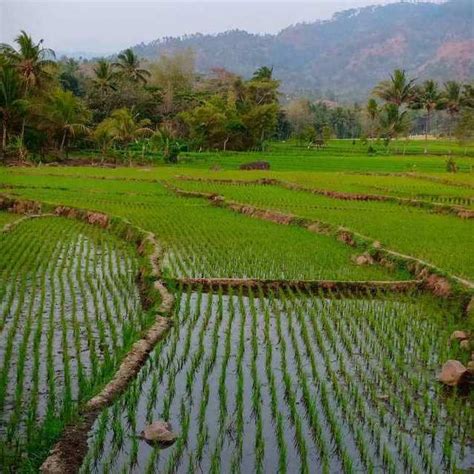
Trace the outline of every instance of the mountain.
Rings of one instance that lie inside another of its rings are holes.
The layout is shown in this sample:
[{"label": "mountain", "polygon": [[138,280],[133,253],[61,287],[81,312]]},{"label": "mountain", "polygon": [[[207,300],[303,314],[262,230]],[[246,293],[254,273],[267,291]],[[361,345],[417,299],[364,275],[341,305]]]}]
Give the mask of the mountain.
[{"label": "mountain", "polygon": [[405,68],[410,75],[419,79],[430,77],[440,81],[450,78],[465,81],[474,79],[474,0],[451,0],[444,3],[404,2],[347,10],[335,14],[331,20],[300,24],[288,27],[275,35],[257,35],[238,30],[229,31],[215,35],[198,34],[176,38],[166,38],[146,44],[135,45],[134,50],[143,58],[154,59],[161,55],[191,48],[196,53],[196,64],[199,71],[204,73],[215,67],[222,67],[247,77],[261,65],[274,66],[274,76],[282,81],[282,89],[290,95],[305,94],[342,100],[362,99],[377,82],[385,78],[396,68]]}]

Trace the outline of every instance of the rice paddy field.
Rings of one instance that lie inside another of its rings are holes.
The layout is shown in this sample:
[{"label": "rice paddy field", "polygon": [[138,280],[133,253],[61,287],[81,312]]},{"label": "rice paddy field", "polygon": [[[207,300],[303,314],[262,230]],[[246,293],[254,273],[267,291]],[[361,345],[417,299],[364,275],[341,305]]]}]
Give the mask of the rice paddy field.
[{"label": "rice paddy field", "polygon": [[[472,383],[462,387],[447,387],[436,380],[442,364],[451,358],[468,365],[473,352],[450,340],[453,330],[474,331],[473,315],[455,298],[472,293],[474,277],[473,178],[474,148],[448,142],[395,142],[388,153],[383,149],[369,157],[358,142],[336,140],[323,150],[310,150],[296,144],[273,144],[262,153],[186,153],[178,165],[119,168],[52,166],[0,168],[0,195],[16,202],[35,201],[36,207],[3,206],[0,217],[0,471],[37,472],[51,449],[70,427],[79,426],[88,401],[109,383],[134,344],[148,333],[157,315],[146,305],[143,244],[103,223],[103,217],[155,237],[160,246],[159,279],[174,297],[174,307],[164,315],[172,324],[137,370],[137,375],[97,412],[70,467],[73,472],[93,473],[211,472],[215,473],[332,472],[471,472],[474,468],[474,419]],[[422,261],[458,289],[447,297],[427,291],[407,265],[357,260],[365,249],[318,229],[326,225],[362,235],[385,250]],[[169,421],[178,439],[170,446],[148,443],[140,433],[156,420]],[[207,199],[207,195],[219,195],[227,202],[262,210],[264,214],[247,215]],[[65,206],[85,210],[89,220],[60,217],[54,211]],[[267,159],[269,171],[240,171],[240,163]],[[446,157],[453,156],[460,170],[456,174],[444,172]],[[327,282],[308,291],[284,282]],[[364,291],[341,291],[332,283],[363,285]],[[380,283],[407,288],[402,291],[377,291]],[[318,221],[316,232],[297,223]],[[231,279],[211,286],[205,285],[205,279]],[[283,215],[295,217],[289,225]]]}]

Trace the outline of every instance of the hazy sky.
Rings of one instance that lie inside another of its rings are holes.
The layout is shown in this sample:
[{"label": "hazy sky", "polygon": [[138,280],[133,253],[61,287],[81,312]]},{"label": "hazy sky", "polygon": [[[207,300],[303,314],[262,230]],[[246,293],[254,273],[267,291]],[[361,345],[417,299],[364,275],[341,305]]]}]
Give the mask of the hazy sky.
[{"label": "hazy sky", "polygon": [[84,1],[66,0],[56,1],[22,0],[0,0],[0,42],[11,42],[21,29],[27,30],[35,39],[44,38],[47,46],[61,52],[111,53],[141,42],[146,42],[165,36],[176,36],[198,32],[207,33],[214,33],[236,28],[256,33],[274,33],[291,24],[329,18],[334,12],[349,8],[379,3],[388,3],[389,0],[337,0],[285,1],[265,0],[261,1],[239,0],[189,1],[179,0],[165,2],[160,0],[130,1],[114,0]]}]

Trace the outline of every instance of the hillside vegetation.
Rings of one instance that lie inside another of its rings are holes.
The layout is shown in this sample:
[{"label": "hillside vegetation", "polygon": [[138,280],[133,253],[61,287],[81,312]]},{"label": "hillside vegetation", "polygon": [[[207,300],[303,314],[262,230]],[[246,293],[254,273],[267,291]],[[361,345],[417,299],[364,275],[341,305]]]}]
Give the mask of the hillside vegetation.
[{"label": "hillside vegetation", "polygon": [[141,57],[155,59],[160,55],[174,53],[190,48],[196,53],[197,67],[203,73],[215,67],[224,67],[247,77],[262,64],[268,64],[274,67],[275,76],[283,82],[285,92],[292,94],[310,93],[321,96],[355,100],[361,98],[361,92],[368,94],[371,88],[395,68],[404,67],[412,75],[421,79],[432,77],[438,80],[447,80],[450,76],[463,81],[474,75],[474,62],[472,56],[474,45],[472,32],[473,16],[473,3],[469,0],[452,0],[442,4],[424,3],[399,3],[348,10],[338,13],[329,21],[295,25],[287,28],[276,35],[256,35],[241,31],[230,31],[215,35],[198,34],[179,38],[168,38],[134,46],[134,50]]}]

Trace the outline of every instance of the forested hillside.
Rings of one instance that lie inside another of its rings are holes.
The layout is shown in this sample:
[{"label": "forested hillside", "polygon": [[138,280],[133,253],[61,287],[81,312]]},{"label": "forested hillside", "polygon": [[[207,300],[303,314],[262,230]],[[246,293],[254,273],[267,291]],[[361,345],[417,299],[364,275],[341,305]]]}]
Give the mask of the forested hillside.
[{"label": "forested hillside", "polygon": [[292,94],[310,94],[317,97],[344,99],[361,99],[361,94],[370,91],[373,86],[395,68],[402,67],[411,75],[420,79],[430,77],[442,82],[451,77],[465,82],[474,75],[473,0],[452,0],[442,4],[424,3],[399,3],[348,10],[335,14],[332,20],[328,21],[290,26],[276,35],[259,36],[240,31],[231,31],[216,35],[197,34],[180,38],[167,38],[133,47],[139,56],[151,59],[185,49],[191,49],[195,52],[198,70],[205,73],[214,67],[223,67],[248,77],[253,71],[263,64],[274,67],[274,76],[281,80],[283,91]]}]

